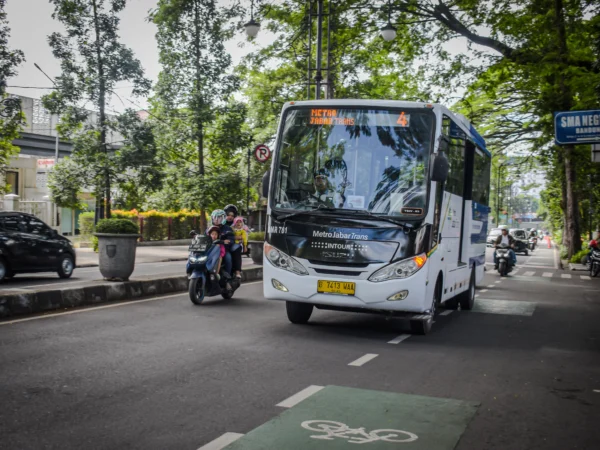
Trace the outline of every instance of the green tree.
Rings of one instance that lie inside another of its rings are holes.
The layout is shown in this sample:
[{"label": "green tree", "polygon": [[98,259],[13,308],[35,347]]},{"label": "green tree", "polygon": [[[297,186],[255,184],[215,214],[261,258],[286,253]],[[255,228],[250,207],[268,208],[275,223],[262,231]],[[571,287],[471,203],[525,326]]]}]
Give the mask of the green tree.
[{"label": "green tree", "polygon": [[[195,192],[203,186],[207,186],[205,151],[206,128],[213,122],[218,106],[222,106],[239,85],[237,76],[227,72],[231,65],[231,56],[225,51],[224,42],[231,34],[227,29],[227,24],[234,16],[234,9],[218,6],[215,0],[159,0],[157,7],[150,13],[150,18],[158,27],[157,40],[162,68],[156,88],[156,96],[162,110],[170,120],[178,121],[177,128],[184,124],[186,141],[193,141],[193,148],[186,143],[180,145],[180,159],[185,163],[180,165],[187,173],[182,183],[188,183],[196,187]],[[194,200],[203,212],[207,206],[207,199],[205,195],[199,195]]]},{"label": "green tree", "polygon": [[84,2],[76,0],[49,0],[54,6],[53,18],[59,21],[67,29],[65,34],[55,33],[51,34],[48,40],[54,55],[61,62],[62,74],[56,78],[56,90],[44,98],[44,106],[52,112],[62,114],[64,125],[71,128],[87,119],[88,113],[76,106],[84,102],[91,102],[99,114],[96,125],[98,144],[95,148],[98,152],[97,158],[103,168],[103,178],[95,177],[97,197],[103,198],[106,206],[105,217],[110,218],[111,199],[110,150],[106,137],[112,125],[106,113],[108,103],[117,83],[123,81],[130,81],[133,85],[133,95],[146,94],[150,88],[150,81],[146,79],[141,65],[131,50],[119,42],[118,30],[120,21],[119,14],[126,6],[126,0],[92,0]]},{"label": "green tree", "polygon": [[[11,143],[19,137],[19,133],[25,123],[24,116],[21,111],[19,101],[7,97],[5,90],[6,80],[17,74],[16,69],[25,59],[22,51],[8,48],[8,40],[10,33],[5,8],[6,0],[0,0],[0,174],[3,179],[8,165],[12,156],[18,154],[19,148]],[[8,187],[5,182],[0,188],[0,192],[6,192]]]}]

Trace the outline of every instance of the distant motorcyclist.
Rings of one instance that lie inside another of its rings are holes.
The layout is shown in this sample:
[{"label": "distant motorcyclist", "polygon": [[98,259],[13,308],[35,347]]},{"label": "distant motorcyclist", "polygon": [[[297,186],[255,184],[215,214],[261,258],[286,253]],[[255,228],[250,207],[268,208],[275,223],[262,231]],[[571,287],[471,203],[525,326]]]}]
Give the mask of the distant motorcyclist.
[{"label": "distant motorcyclist", "polygon": [[[515,240],[512,235],[509,234],[507,228],[503,228],[500,235],[496,239],[495,248],[499,248],[503,245],[509,246],[508,252],[510,256],[511,260],[513,266],[515,266],[517,261],[516,259],[516,255],[514,251],[515,244]],[[493,257],[494,261],[495,269],[498,269],[497,259],[496,257],[496,253],[495,251]]]},{"label": "distant motorcyclist", "polygon": [[588,245],[588,247],[590,250],[588,253],[586,257],[586,263],[589,262],[591,256],[594,250],[598,251],[598,244],[596,240],[591,240]]}]

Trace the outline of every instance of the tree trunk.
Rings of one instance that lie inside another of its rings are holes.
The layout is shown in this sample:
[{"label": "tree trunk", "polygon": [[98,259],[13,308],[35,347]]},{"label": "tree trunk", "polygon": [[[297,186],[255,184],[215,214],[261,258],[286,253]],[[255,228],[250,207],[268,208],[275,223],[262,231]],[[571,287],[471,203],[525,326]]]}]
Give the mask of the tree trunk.
[{"label": "tree trunk", "polygon": [[96,0],[92,0],[93,5],[94,23],[96,43],[97,64],[99,83],[98,104],[100,132],[100,145],[105,154],[104,169],[104,190],[105,218],[111,218],[111,202],[110,177],[108,163],[108,150],[106,142],[106,117],[105,113],[106,101],[106,84],[102,54],[100,31],[100,25],[97,12],[97,4]]},{"label": "tree trunk", "polygon": [[569,258],[581,250],[581,238],[579,204],[575,188],[576,178],[574,157],[573,156],[574,146],[569,145],[564,147],[565,155],[565,168],[566,188],[567,224],[569,240],[568,245],[568,254]]},{"label": "tree trunk", "polygon": [[[581,242],[579,212],[577,194],[575,189],[576,175],[576,159],[573,154],[574,150],[574,145],[568,145],[563,147],[564,156],[565,186],[562,191],[565,196],[566,209],[565,234],[567,234],[567,243],[568,257],[570,258],[581,249]],[[567,43],[566,28],[565,24],[563,0],[554,0],[554,15],[557,34],[559,69],[557,69],[558,80],[560,88],[560,105],[563,111],[567,111],[571,109],[573,104],[573,96],[571,90],[567,84],[565,75],[568,65],[569,51]]]}]

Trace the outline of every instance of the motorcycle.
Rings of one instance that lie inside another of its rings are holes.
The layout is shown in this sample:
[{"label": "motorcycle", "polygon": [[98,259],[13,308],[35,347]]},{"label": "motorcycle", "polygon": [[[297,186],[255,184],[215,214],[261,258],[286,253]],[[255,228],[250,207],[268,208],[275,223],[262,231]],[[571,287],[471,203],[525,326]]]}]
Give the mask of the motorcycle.
[{"label": "motorcycle", "polygon": [[592,249],[592,253],[588,259],[587,266],[589,270],[590,274],[590,277],[596,277],[600,272],[600,249]]},{"label": "motorcycle", "polygon": [[[218,264],[220,253],[219,239],[214,241],[208,236],[198,234],[195,230],[189,234],[192,238],[192,242],[188,249],[189,253],[188,261],[186,271],[189,280],[188,287],[189,297],[193,304],[200,305],[206,297],[221,295],[224,299],[228,299],[232,298],[233,294],[240,286],[240,279],[232,277],[222,266],[219,276],[215,273]],[[227,283],[229,283],[230,289],[228,288]]]},{"label": "motorcycle", "polygon": [[501,244],[501,246],[496,248],[495,253],[496,251],[496,260],[498,269],[497,269],[500,276],[505,276],[512,271],[512,262],[511,258],[509,254],[510,247],[505,244]]},{"label": "motorcycle", "polygon": [[535,250],[535,248],[537,244],[537,237],[532,237],[534,236],[530,237],[528,242],[528,246],[531,251]]}]

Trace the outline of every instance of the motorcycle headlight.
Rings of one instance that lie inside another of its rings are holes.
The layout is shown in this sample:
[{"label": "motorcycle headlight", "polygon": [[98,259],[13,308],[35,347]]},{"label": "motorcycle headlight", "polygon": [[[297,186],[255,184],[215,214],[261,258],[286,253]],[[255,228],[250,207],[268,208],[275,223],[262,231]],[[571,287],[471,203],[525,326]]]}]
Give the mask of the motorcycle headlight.
[{"label": "motorcycle headlight", "polygon": [[297,260],[271,245],[265,242],[264,247],[264,253],[269,262],[274,266],[278,268],[292,272],[299,275],[308,275],[308,272]]},{"label": "motorcycle headlight", "polygon": [[369,277],[369,281],[376,282],[380,282],[395,279],[403,279],[411,276],[423,267],[427,259],[427,257],[425,253],[391,264],[380,269]]},{"label": "motorcycle headlight", "polygon": [[201,263],[205,262],[207,260],[207,256],[200,256],[198,257],[193,255],[189,257],[189,262],[194,264]]}]

